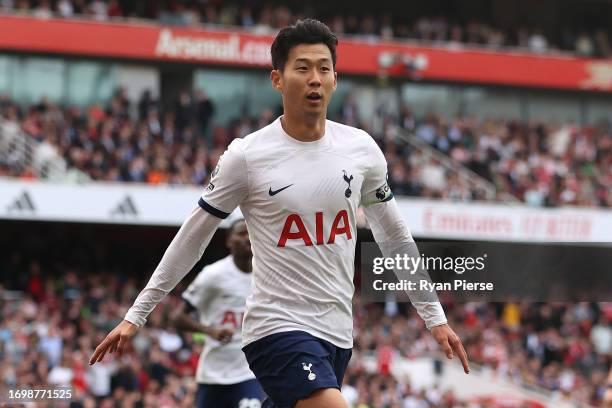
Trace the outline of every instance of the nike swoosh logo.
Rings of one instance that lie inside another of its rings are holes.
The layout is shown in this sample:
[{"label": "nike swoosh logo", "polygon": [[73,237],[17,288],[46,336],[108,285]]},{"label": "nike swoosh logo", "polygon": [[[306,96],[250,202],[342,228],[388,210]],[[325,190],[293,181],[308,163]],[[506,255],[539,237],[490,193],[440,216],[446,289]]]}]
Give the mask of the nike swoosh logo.
[{"label": "nike swoosh logo", "polygon": [[288,185],[277,190],[272,190],[270,186],[269,192],[269,195],[272,196],[273,196],[290,187],[294,184],[293,183],[289,185]]}]

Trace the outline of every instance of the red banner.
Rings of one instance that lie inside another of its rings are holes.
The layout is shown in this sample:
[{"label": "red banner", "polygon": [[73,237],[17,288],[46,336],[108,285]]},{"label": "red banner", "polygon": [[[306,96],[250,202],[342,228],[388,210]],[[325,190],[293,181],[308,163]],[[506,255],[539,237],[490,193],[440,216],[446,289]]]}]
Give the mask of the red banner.
[{"label": "red banner", "polygon": [[[250,67],[270,67],[269,48],[273,38],[269,36],[260,36],[237,31],[209,31],[163,27],[155,25],[105,23],[71,20],[42,20],[28,17],[0,16],[0,50],[5,50],[147,60],[165,60]],[[396,43],[369,43],[342,39],[338,49],[338,73],[371,76],[409,77],[460,83],[474,83],[612,92],[612,60],[584,59],[566,56],[545,56],[520,53],[478,51],[455,47],[427,47]]]}]

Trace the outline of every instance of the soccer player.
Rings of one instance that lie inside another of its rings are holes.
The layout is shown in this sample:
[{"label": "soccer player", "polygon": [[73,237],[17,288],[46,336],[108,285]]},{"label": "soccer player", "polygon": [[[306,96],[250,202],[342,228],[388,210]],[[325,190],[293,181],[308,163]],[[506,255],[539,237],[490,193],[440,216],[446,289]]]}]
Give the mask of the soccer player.
[{"label": "soccer player", "polygon": [[[196,375],[198,386],[196,401],[198,408],[237,408],[242,407],[257,408],[261,406],[264,394],[249,366],[242,350],[241,327],[247,297],[251,290],[252,255],[250,242],[245,221],[241,219],[234,222],[228,234],[227,245],[230,251],[230,255],[204,268],[198,275],[182,295],[186,303],[176,311],[175,326],[180,330],[205,333],[205,344],[199,360]],[[191,317],[193,311],[198,313],[199,321]]]},{"label": "soccer player", "polygon": [[[357,207],[362,206],[377,242],[385,256],[404,253],[418,257],[418,250],[387,184],[387,162],[374,140],[364,131],[327,120],[327,106],[337,85],[336,62],[337,39],[324,23],[308,19],[280,30],[271,47],[273,69],[270,76],[272,85],[282,95],[283,115],[267,126],[241,139],[234,140],[222,157],[196,208],[183,224],[148,283],[122,321],[97,347],[89,364],[102,360],[107,351],[122,353],[126,343],[146,321],[146,317],[198,260],[220,222],[239,205],[246,220],[253,249],[253,289],[248,298],[243,325],[243,349],[250,366],[269,398],[263,407],[345,408],[347,404],[339,391],[352,349],[352,307]],[[459,338],[449,326],[440,303],[410,293],[412,302],[448,358],[459,357],[467,374],[469,370],[467,356]]]}]

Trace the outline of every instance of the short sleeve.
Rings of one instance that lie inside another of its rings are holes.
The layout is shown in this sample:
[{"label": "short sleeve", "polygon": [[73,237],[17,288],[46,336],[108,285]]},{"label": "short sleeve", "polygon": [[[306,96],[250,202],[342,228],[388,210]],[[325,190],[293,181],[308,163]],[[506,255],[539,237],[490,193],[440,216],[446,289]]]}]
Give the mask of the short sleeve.
[{"label": "short sleeve", "polygon": [[206,268],[201,271],[182,294],[182,298],[197,309],[200,309],[210,298],[215,289],[215,279],[211,270],[207,270]]},{"label": "short sleeve", "polygon": [[388,201],[393,198],[393,193],[388,185],[387,176],[388,172],[386,159],[378,146],[368,134],[369,139],[368,144],[368,162],[371,164],[366,173],[361,190],[361,206],[366,207],[374,204]]},{"label": "short sleeve", "polygon": [[218,163],[211,176],[211,180],[201,197],[198,203],[202,209],[219,218],[224,219],[228,217],[230,213],[246,199],[248,191],[247,166],[243,146],[244,139],[235,139],[220,158]]}]

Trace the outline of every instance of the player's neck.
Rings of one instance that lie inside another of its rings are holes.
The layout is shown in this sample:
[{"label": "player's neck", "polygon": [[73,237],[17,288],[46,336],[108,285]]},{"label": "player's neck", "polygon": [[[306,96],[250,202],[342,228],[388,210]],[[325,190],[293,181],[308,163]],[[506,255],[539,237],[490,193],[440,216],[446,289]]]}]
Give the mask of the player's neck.
[{"label": "player's neck", "polygon": [[283,129],[288,135],[297,140],[303,142],[310,142],[318,140],[322,138],[325,132],[326,116],[308,117],[299,117],[294,115],[290,112],[285,111],[281,119],[281,125]]},{"label": "player's neck", "polygon": [[237,266],[239,270],[245,273],[251,273],[252,271],[252,260],[251,256],[242,257],[238,257],[234,255],[234,262],[236,266]]}]

